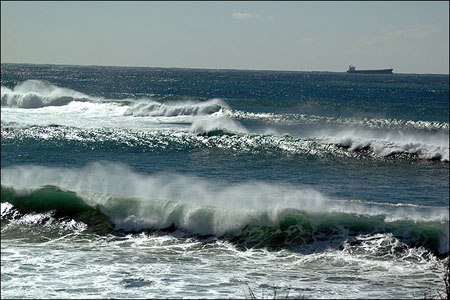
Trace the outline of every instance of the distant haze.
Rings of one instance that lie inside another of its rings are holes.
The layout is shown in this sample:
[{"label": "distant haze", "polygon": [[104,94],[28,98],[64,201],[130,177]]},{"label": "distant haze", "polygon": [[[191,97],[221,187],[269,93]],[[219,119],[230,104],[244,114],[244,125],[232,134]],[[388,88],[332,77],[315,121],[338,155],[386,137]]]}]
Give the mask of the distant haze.
[{"label": "distant haze", "polygon": [[394,68],[394,73],[424,73],[449,74],[449,1],[343,2],[177,2],[117,2],[113,1],[97,2],[78,1],[74,2],[23,2],[1,1],[1,63],[66,64],[231,69],[286,70],[311,71],[345,71],[351,63],[359,69],[382,68]]}]

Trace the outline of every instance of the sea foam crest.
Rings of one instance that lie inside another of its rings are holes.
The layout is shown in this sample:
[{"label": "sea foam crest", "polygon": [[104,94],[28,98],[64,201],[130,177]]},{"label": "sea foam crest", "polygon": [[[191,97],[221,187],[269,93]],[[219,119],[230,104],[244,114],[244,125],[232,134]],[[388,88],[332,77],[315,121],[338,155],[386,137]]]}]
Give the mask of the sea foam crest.
[{"label": "sea foam crest", "polygon": [[82,93],[66,88],[59,87],[46,81],[38,80],[27,80],[17,85],[12,89],[2,86],[1,89],[1,106],[4,107],[31,108],[38,108],[48,106],[63,106],[75,100],[84,101],[88,100],[90,97]]},{"label": "sea foam crest", "polygon": [[211,119],[198,119],[194,120],[190,127],[190,131],[197,134],[206,134],[220,131],[220,132],[243,133],[248,133],[248,131],[238,122],[225,116],[220,116],[222,117]]},{"label": "sea foam crest", "polygon": [[361,129],[346,129],[337,132],[333,131],[328,131],[322,130],[321,132],[324,142],[329,143],[348,148],[349,151],[358,151],[362,149],[370,148],[377,156],[385,157],[391,155],[404,153],[417,155],[421,158],[430,160],[434,159],[449,162],[449,146],[448,133],[444,132],[428,133],[412,133],[385,131],[373,131]]},{"label": "sea foam crest", "polygon": [[162,103],[153,100],[145,99],[141,99],[132,105],[125,111],[124,115],[129,116],[144,117],[148,116],[153,117],[163,117],[186,116],[209,115],[219,111],[223,108],[229,108],[221,99],[213,99],[203,102],[182,101]]},{"label": "sea foam crest", "polygon": [[[378,205],[332,200],[318,191],[313,189],[288,185],[271,184],[262,182],[250,182],[229,186],[219,185],[211,181],[195,177],[177,174],[161,174],[145,175],[133,172],[126,165],[103,162],[96,162],[81,168],[61,168],[37,166],[18,166],[1,169],[1,182],[2,186],[25,192],[48,185],[56,186],[63,189],[72,191],[88,199],[93,204],[105,204],[110,197],[149,199],[156,199],[166,201],[173,201],[187,205],[222,208],[241,211],[246,210],[252,211],[259,210],[270,211],[275,213],[287,209],[298,209],[313,213],[334,212],[351,213],[367,215],[387,215],[405,220],[422,221],[428,220],[448,222],[448,212],[428,212],[424,214],[415,207],[402,206],[397,209],[391,206]],[[97,195],[91,199],[90,194]]]}]

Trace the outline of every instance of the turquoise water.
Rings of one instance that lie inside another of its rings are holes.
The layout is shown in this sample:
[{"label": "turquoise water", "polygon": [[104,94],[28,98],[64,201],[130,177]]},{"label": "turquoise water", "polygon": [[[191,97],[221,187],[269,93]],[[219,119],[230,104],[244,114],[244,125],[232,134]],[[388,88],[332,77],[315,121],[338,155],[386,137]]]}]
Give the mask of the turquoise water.
[{"label": "turquoise water", "polygon": [[429,290],[441,290],[444,265],[448,263],[449,181],[449,75],[394,74],[390,75],[358,75],[341,73],[175,69],[2,64],[1,120],[2,276],[2,294],[8,298],[165,297],[205,298],[244,297],[248,285],[256,292],[290,291],[291,297],[332,298],[418,298]]}]

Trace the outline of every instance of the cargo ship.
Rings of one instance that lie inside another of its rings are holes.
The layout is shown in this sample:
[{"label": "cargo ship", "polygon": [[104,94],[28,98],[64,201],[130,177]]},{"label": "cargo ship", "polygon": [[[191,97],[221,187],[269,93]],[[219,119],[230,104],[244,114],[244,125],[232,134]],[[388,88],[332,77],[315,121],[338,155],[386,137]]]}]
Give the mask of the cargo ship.
[{"label": "cargo ship", "polygon": [[369,70],[356,70],[356,68],[352,65],[350,65],[348,71],[347,69],[347,73],[366,74],[393,74],[393,69],[387,69]]}]

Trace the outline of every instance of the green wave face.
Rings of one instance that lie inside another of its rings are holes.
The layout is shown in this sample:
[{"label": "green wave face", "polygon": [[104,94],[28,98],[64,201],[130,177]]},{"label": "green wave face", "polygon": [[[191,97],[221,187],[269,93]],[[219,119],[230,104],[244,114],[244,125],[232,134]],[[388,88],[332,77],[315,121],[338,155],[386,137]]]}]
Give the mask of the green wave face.
[{"label": "green wave face", "polygon": [[302,246],[306,246],[318,243],[323,243],[327,246],[334,247],[342,247],[343,242],[350,242],[354,245],[360,243],[357,237],[363,235],[389,234],[410,247],[423,247],[437,254],[447,254],[449,248],[445,249],[445,245],[448,241],[448,234],[445,229],[449,223],[404,221],[386,222],[384,216],[363,216],[345,213],[312,214],[290,210],[281,219],[278,226],[247,225],[243,228],[242,233],[231,238],[234,243],[246,247],[264,247],[275,250],[283,248],[295,249]]},{"label": "green wave face", "polygon": [[8,211],[4,212],[2,208],[2,221],[11,221],[22,217],[29,214],[51,213],[52,218],[60,221],[73,220],[86,224],[87,228],[86,232],[103,234],[112,232],[113,225],[107,216],[102,213],[98,207],[93,207],[88,204],[74,192],[63,190],[55,186],[48,185],[33,191],[22,193],[18,193],[12,188],[1,186],[1,204],[8,203],[13,205],[15,214]]},{"label": "green wave face", "polygon": [[6,188],[2,186],[1,191],[2,203],[8,202],[14,205],[14,207],[24,213],[36,212],[37,213],[46,212],[51,210],[55,210],[62,214],[69,216],[74,216],[81,213],[92,210],[92,208],[73,192],[69,191],[65,191],[55,186],[45,186],[32,192],[29,194],[22,195],[18,194],[11,188]]},{"label": "green wave face", "polygon": [[[83,233],[107,234],[124,232],[149,232],[162,230],[167,233],[175,230],[200,239],[213,236],[230,241],[240,247],[246,248],[289,249],[297,251],[306,251],[315,245],[322,244],[328,247],[339,247],[348,242],[358,246],[360,236],[383,234],[392,235],[405,246],[399,250],[405,251],[405,247],[423,247],[438,255],[445,255],[448,251],[448,222],[400,220],[387,223],[385,215],[370,216],[339,212],[313,213],[295,209],[286,209],[276,212],[276,218],[273,217],[274,212],[264,210],[245,213],[233,222],[226,219],[234,213],[223,209],[207,206],[194,207],[174,201],[166,201],[160,200],[146,201],[136,198],[122,198],[112,197],[100,204],[92,205],[74,192],[63,190],[55,186],[46,186],[30,191],[17,191],[12,188],[1,186],[2,214],[2,225],[12,223],[28,214],[51,213],[52,218],[59,221],[74,220],[87,225]],[[2,209],[5,203],[12,205],[12,210]],[[217,228],[222,224],[227,224],[228,228]],[[16,225],[23,226],[23,222]],[[390,247],[387,251],[393,251]]]}]

